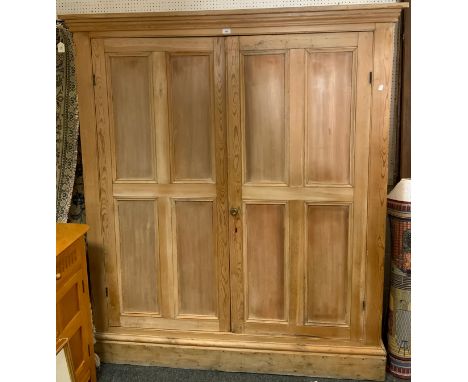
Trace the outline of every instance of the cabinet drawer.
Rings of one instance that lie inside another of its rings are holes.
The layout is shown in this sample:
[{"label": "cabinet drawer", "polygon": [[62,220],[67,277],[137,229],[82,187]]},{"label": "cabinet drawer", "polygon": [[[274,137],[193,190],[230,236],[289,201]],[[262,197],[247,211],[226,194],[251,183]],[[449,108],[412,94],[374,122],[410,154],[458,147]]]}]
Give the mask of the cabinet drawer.
[{"label": "cabinet drawer", "polygon": [[56,257],[56,289],[60,288],[67,280],[80,269],[81,265],[82,257],[82,241],[78,240]]}]

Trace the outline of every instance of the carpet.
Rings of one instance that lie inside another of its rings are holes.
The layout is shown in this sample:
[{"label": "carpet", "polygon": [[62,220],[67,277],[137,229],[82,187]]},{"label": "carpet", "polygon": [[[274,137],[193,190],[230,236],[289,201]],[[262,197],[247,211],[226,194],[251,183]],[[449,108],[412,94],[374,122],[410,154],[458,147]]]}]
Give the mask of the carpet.
[{"label": "carpet", "polygon": [[[98,382],[199,382],[352,382],[356,380],[289,376],[247,373],[232,373],[208,370],[180,369],[163,367],[147,366],[138,366],[132,365],[102,363],[97,372]],[[386,382],[400,382],[401,380],[387,374]]]}]

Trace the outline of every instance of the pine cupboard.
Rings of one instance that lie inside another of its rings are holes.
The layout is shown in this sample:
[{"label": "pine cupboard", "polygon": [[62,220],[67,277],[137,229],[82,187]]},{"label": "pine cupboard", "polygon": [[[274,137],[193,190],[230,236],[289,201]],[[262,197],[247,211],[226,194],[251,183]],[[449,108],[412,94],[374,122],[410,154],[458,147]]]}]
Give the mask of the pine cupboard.
[{"label": "pine cupboard", "polygon": [[177,367],[384,380],[386,353],[381,340],[382,300],[389,115],[393,52],[394,26],[405,3],[375,5],[231,11],[96,15],[61,15],[74,34],[87,214],[89,226],[90,274],[97,342],[96,350],[105,362],[145,364]]}]

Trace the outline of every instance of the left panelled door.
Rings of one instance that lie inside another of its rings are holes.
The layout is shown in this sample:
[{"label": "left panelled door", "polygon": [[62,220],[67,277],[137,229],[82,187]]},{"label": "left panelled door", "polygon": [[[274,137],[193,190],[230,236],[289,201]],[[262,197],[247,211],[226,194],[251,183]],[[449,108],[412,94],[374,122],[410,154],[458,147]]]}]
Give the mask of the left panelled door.
[{"label": "left panelled door", "polygon": [[190,330],[226,331],[230,329],[229,294],[229,260],[227,236],[227,198],[226,163],[224,43],[222,38],[117,38],[92,40],[92,47],[96,105],[99,174],[101,181],[101,214],[105,251],[106,278],[108,290],[108,326],[159,328]]}]

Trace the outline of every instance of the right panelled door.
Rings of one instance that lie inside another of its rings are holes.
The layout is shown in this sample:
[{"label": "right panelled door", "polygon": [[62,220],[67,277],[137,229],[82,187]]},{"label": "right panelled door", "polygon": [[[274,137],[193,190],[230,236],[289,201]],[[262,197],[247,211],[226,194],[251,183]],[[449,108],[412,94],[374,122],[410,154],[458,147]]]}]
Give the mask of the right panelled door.
[{"label": "right panelled door", "polygon": [[363,320],[367,216],[367,189],[373,32],[355,32],[262,36],[229,37],[226,44],[227,54],[229,177],[232,328],[235,332],[293,334],[359,340],[362,336]]}]

